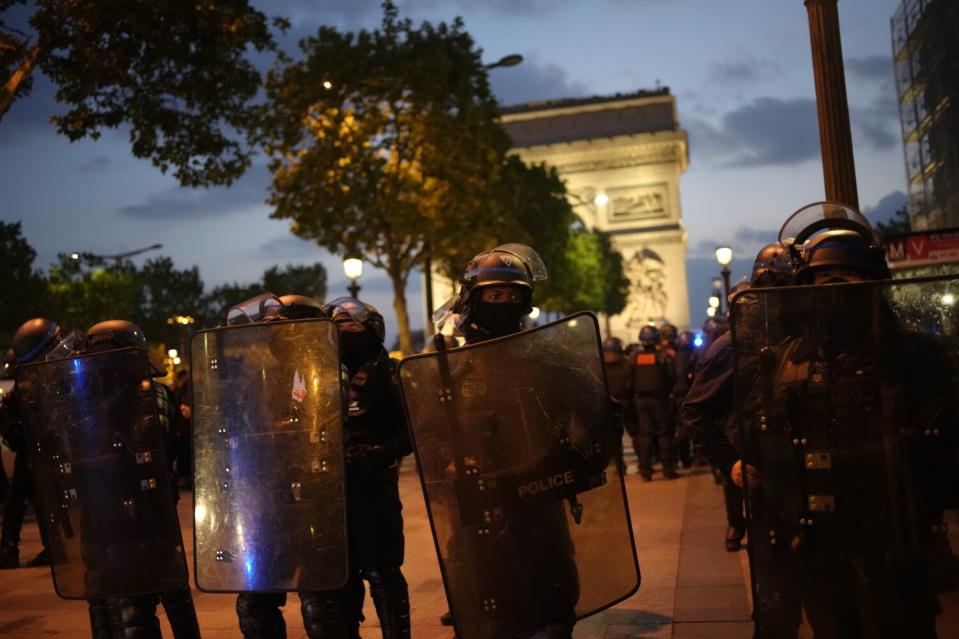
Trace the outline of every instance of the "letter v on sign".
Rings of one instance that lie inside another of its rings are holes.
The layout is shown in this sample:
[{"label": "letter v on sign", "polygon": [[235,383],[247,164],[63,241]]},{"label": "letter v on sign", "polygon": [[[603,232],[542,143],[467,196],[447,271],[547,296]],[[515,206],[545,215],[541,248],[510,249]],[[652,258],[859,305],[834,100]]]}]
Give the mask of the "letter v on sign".
[{"label": "letter v on sign", "polygon": [[928,257],[928,245],[927,238],[921,237],[909,238],[908,243],[908,253],[910,259],[923,259]]}]

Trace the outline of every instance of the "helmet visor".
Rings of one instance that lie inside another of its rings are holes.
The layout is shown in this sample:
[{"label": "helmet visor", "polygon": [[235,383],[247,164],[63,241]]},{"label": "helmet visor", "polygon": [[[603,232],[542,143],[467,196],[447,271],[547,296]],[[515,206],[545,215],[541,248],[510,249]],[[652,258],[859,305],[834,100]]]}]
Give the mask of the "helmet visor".
[{"label": "helmet visor", "polygon": [[46,355],[44,359],[49,361],[66,358],[72,356],[81,350],[82,341],[84,336],[80,331],[74,330],[59,339],[57,343]]},{"label": "helmet visor", "polygon": [[352,297],[341,297],[324,305],[324,309],[333,320],[343,320],[348,319],[360,323],[366,322],[370,316],[370,311],[367,305]]},{"label": "helmet visor", "polygon": [[281,311],[283,304],[274,294],[267,292],[245,301],[230,308],[227,315],[227,325],[236,325],[260,322],[269,317],[277,316]]},{"label": "helmet visor", "polygon": [[488,252],[479,254],[471,260],[470,269],[464,274],[464,279],[469,280],[478,277],[480,271],[474,265],[483,263],[483,257],[494,253],[505,253],[513,256],[523,262],[530,276],[532,282],[541,281],[548,278],[548,273],[546,267],[538,253],[527,245],[516,243],[509,243],[497,247]]},{"label": "helmet visor", "polygon": [[880,241],[866,218],[859,211],[842,204],[831,202],[818,202],[802,208],[791,215],[782,226],[779,235],[779,241],[785,246],[802,244],[818,231],[825,229],[837,229],[842,228],[854,231],[878,245]]}]

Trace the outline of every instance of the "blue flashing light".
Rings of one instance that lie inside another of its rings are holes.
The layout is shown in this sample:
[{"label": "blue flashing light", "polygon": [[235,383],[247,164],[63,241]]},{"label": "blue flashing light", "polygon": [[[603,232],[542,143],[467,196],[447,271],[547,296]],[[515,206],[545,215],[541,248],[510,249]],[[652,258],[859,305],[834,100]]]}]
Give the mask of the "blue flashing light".
[{"label": "blue flashing light", "polygon": [[252,577],[254,572],[254,568],[253,559],[248,557],[244,562],[247,579],[249,581]]},{"label": "blue flashing light", "polygon": [[703,335],[697,335],[694,340],[694,345],[697,349],[698,348],[702,347],[704,340],[702,336]]}]

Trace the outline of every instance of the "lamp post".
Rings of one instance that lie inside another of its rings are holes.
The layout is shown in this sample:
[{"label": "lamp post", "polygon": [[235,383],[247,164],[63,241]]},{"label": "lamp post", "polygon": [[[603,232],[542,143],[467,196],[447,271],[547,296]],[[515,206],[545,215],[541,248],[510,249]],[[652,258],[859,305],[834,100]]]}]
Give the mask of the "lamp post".
[{"label": "lamp post", "polygon": [[[722,267],[721,274],[723,282],[723,292],[722,299],[728,298],[730,286],[730,279],[731,273],[729,266],[733,257],[733,250],[728,246],[721,246],[716,248],[715,253],[716,260]],[[719,305],[717,313],[722,311],[722,304]]]},{"label": "lamp post", "polygon": [[837,0],[804,0],[808,15],[816,95],[826,198],[858,208],[858,197],[848,104],[846,91]]},{"label": "lamp post", "polygon": [[352,298],[358,299],[360,288],[356,281],[362,274],[363,267],[363,263],[360,258],[353,256],[347,256],[343,262],[344,273],[350,282],[347,288]]}]

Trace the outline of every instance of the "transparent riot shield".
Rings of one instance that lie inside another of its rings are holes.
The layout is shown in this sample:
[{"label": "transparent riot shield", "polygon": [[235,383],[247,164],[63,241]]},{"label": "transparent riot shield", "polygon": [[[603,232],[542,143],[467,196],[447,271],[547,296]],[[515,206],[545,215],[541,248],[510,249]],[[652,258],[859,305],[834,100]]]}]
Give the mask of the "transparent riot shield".
[{"label": "transparent riot shield", "polygon": [[168,591],[186,586],[188,574],[165,451],[165,434],[159,420],[148,360],[142,349],[123,349],[84,356],[20,365],[16,374],[27,445],[37,490],[39,516],[50,552],[55,589],[62,598],[98,599]]},{"label": "transparent riot shield", "polygon": [[195,496],[194,521],[196,579],[199,589],[216,592],[329,590],[342,586],[347,580],[347,557],[342,430],[343,419],[337,329],[331,320],[298,320],[249,324],[197,332],[191,343],[194,438],[194,468]]},{"label": "transparent riot shield", "polygon": [[614,460],[615,441],[623,435],[613,415],[606,383],[595,316],[584,313],[515,335],[457,349],[409,357],[399,365],[399,375],[441,569],[458,636],[464,639],[503,639],[528,634],[546,626],[568,624],[599,611],[631,595],[638,588],[640,577],[623,483]]},{"label": "transparent riot shield", "polygon": [[733,300],[733,341],[736,352],[740,456],[756,476],[747,488],[750,560],[758,631],[761,638],[794,637],[803,623],[809,628],[801,636],[874,637],[953,637],[959,622],[959,534],[957,468],[959,417],[957,410],[957,373],[959,362],[959,279],[947,277],[744,291]]}]

